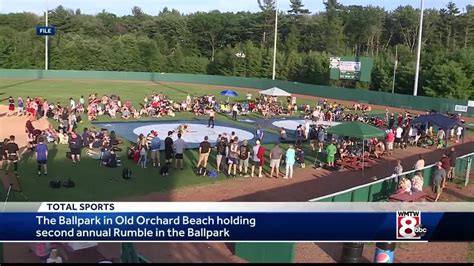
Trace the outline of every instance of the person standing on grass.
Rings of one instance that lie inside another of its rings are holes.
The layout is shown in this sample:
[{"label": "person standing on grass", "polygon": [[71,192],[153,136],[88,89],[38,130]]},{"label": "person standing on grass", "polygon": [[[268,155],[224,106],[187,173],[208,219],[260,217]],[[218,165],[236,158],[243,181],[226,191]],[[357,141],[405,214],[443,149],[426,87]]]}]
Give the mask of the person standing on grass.
[{"label": "person standing on grass", "polygon": [[261,144],[260,140],[256,140],[256,145],[252,148],[253,152],[252,160],[251,175],[253,177],[254,177],[255,169],[255,167],[258,167],[258,177],[260,178],[262,177],[262,173],[264,161],[264,156],[265,150],[263,146]]},{"label": "person standing on grass", "polygon": [[321,126],[319,126],[318,133],[317,132],[318,136],[318,152],[320,153],[324,147],[325,135],[325,131],[323,127]]},{"label": "person standing on grass", "polygon": [[256,131],[256,136],[258,140],[263,141],[264,131],[259,124]]},{"label": "person standing on grass", "polygon": [[[244,177],[249,177],[248,172],[249,160],[251,152],[250,148],[248,146],[248,141],[246,140],[245,139],[239,149],[239,172],[241,177],[244,173]],[[242,172],[242,171],[244,167],[244,172]]]},{"label": "person standing on grass", "polygon": [[173,141],[172,137],[173,131],[168,131],[168,135],[165,139],[164,144],[165,142],[165,156],[166,164],[171,164],[171,162],[173,155]]},{"label": "person standing on grass", "polygon": [[402,143],[402,139],[403,129],[400,124],[399,124],[396,129],[395,134],[395,143],[397,148],[400,148]]},{"label": "person standing on grass", "polygon": [[[218,173],[221,171],[221,167],[221,165],[226,165],[225,164],[227,157],[228,151],[227,138],[223,136],[222,135],[219,141],[216,145],[217,154],[216,157],[216,169]],[[222,171],[225,171],[225,167],[223,170]]]},{"label": "person standing on grass", "polygon": [[442,167],[442,162],[437,162],[436,164],[436,168],[432,175],[433,185],[433,192],[436,193],[436,196],[434,201],[436,202],[438,201],[443,189],[443,181],[446,177],[446,172]]},{"label": "person standing on grass", "polygon": [[69,141],[69,146],[71,154],[71,158],[73,162],[73,163],[80,162],[81,158],[80,159],[82,145],[83,145],[81,136],[77,134],[76,134],[74,130],[72,130],[70,134]]},{"label": "person standing on grass", "polygon": [[276,178],[278,178],[280,174],[279,167],[280,169],[280,164],[282,157],[283,153],[278,143],[276,143],[274,147],[270,150],[270,168],[271,166],[270,178],[274,177],[273,176],[273,173],[276,172]]},{"label": "person standing on grass", "polygon": [[7,165],[5,170],[5,174],[8,175],[10,165],[13,164],[14,168],[14,172],[17,177],[18,177],[18,162],[20,157],[18,145],[15,142],[15,136],[11,135],[8,142],[5,146],[5,150],[7,155]]},{"label": "person standing on grass", "polygon": [[296,152],[292,145],[290,144],[285,156],[286,169],[284,179],[292,178],[293,176],[293,170],[295,162],[296,154]]},{"label": "person standing on grass", "polygon": [[229,148],[228,161],[228,166],[229,164],[227,175],[230,176],[233,169],[233,177],[236,177],[236,172],[238,161],[239,151],[238,138],[236,137],[230,140]]},{"label": "person standing on grass", "polygon": [[210,108],[208,114],[209,114],[208,127],[214,128],[215,120],[215,113],[214,108]]},{"label": "person standing on grass", "polygon": [[388,124],[388,128],[391,129],[393,129],[395,122],[395,118],[393,113],[391,113]]},{"label": "person standing on grass", "polygon": [[8,144],[9,140],[10,139],[6,138],[2,141],[4,142],[0,142],[0,171],[3,170],[4,161],[8,160],[7,159],[7,155],[6,146]]},{"label": "person standing on grass", "polygon": [[44,171],[44,175],[47,176],[47,165],[48,149],[46,144],[44,144],[44,139],[41,135],[38,139],[38,143],[35,150],[38,172],[38,176],[41,176],[42,172],[41,173],[41,169],[42,167]]},{"label": "person standing on grass", "polygon": [[150,153],[150,157],[154,168],[155,167],[159,167],[161,166],[160,161],[160,156],[161,140],[158,135],[158,132],[154,131],[153,132],[152,138],[149,145],[151,151]]},{"label": "person standing on grass", "polygon": [[208,136],[204,136],[204,141],[200,143],[199,150],[199,159],[197,165],[198,168],[202,166],[204,168],[208,167],[207,166],[209,155],[210,155],[211,147],[210,143],[208,141]]},{"label": "person standing on grass", "polygon": [[392,129],[389,129],[389,130],[386,137],[387,146],[387,150],[389,154],[391,154],[393,150],[395,138],[395,134]]},{"label": "person standing on grass", "polygon": [[182,138],[181,139],[182,135],[181,133],[178,133],[178,138],[173,144],[173,146],[175,154],[175,171],[178,167],[178,162],[182,171],[183,169],[183,163],[184,153],[186,149],[186,143]]},{"label": "person standing on grass", "polygon": [[328,146],[326,149],[327,155],[327,163],[329,167],[334,167],[334,164],[335,156],[337,152],[337,148],[333,140]]},{"label": "person standing on grass", "polygon": [[233,120],[237,120],[237,118],[238,108],[237,103],[235,103],[232,108],[232,118]]}]

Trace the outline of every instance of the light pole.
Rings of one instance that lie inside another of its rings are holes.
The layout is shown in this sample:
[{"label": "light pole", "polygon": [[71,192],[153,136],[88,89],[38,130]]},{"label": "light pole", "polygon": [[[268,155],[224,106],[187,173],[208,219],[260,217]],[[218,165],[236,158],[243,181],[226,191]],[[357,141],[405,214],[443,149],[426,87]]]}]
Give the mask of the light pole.
[{"label": "light pole", "polygon": [[[45,37],[45,70],[48,70],[48,47],[49,37],[47,34]],[[46,4],[45,21],[45,26],[48,27],[48,12],[49,14],[48,0],[46,0]]]},{"label": "light pole", "polygon": [[397,46],[394,48],[396,48],[395,55],[394,68],[393,72],[392,89],[392,95],[394,92],[396,76],[396,72],[398,65],[398,59]]},{"label": "light pole", "polygon": [[277,46],[278,22],[278,2],[279,1],[275,0],[275,23],[274,36],[274,40],[273,59],[273,67],[272,76],[272,80],[275,80],[276,76],[276,62],[277,50]]},{"label": "light pole", "polygon": [[418,37],[417,54],[416,69],[414,85],[414,90],[413,95],[417,97],[418,90],[419,72],[421,55],[422,37],[423,22],[424,4],[424,0],[421,0],[420,22],[419,27]]}]

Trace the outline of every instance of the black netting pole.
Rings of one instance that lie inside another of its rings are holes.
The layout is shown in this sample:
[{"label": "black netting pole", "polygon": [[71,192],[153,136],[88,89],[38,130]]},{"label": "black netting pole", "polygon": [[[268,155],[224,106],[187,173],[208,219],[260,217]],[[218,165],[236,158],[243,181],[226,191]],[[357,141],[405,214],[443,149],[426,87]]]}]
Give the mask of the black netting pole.
[{"label": "black netting pole", "polygon": [[344,243],[341,258],[341,263],[359,263],[362,257],[363,250],[364,246],[364,243],[360,242],[356,242],[352,243]]}]

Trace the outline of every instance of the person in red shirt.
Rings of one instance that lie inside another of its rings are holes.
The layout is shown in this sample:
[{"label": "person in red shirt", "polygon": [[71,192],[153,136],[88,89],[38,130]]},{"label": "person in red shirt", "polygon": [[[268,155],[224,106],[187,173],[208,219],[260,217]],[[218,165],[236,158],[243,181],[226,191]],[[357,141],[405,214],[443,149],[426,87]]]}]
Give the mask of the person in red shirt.
[{"label": "person in red shirt", "polygon": [[386,138],[387,148],[388,153],[389,153],[390,155],[393,150],[393,144],[395,139],[395,135],[393,131],[393,130],[390,129],[388,133],[387,134]]}]

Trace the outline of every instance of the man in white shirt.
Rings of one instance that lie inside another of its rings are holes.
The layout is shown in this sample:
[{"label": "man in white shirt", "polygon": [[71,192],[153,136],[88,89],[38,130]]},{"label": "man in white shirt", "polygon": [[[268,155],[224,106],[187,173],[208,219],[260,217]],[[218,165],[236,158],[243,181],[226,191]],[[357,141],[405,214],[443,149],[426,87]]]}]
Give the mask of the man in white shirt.
[{"label": "man in white shirt", "polygon": [[403,128],[399,125],[396,130],[395,135],[395,141],[396,147],[400,147],[402,141],[401,141],[403,130]]},{"label": "man in white shirt", "polygon": [[237,120],[238,107],[237,104],[234,104],[232,108],[232,119]]},{"label": "man in white shirt", "polygon": [[174,140],[173,146],[175,154],[175,169],[177,169],[178,165],[178,161],[180,165],[180,169],[183,170],[183,155],[185,151],[186,147],[186,142],[180,137],[182,137],[181,133],[178,133],[178,138],[175,142]]},{"label": "man in white shirt", "polygon": [[463,127],[459,126],[458,126],[456,130],[456,142],[457,144],[460,140],[461,141],[462,134],[463,130]]}]

